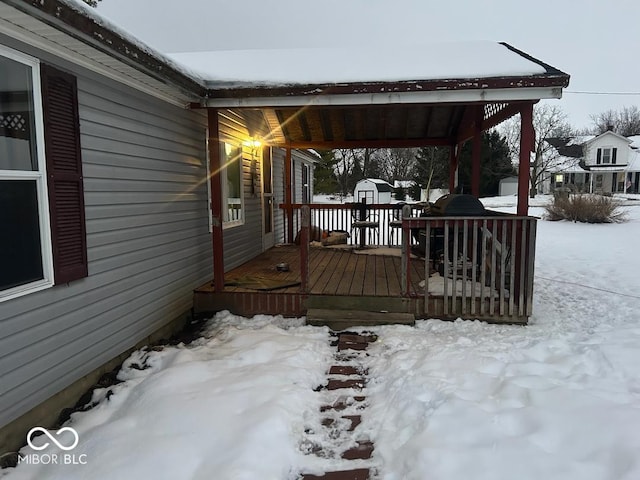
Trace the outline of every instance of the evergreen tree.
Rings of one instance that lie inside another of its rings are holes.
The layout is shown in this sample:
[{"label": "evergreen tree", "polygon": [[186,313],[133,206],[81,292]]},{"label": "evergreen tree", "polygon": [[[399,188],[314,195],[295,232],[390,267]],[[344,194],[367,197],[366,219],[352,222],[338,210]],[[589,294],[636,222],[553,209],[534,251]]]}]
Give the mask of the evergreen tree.
[{"label": "evergreen tree", "polygon": [[439,147],[431,146],[419,148],[416,157],[416,161],[413,170],[412,178],[414,182],[414,186],[410,194],[413,198],[420,199],[420,189],[448,188],[449,162],[449,147]]},{"label": "evergreen tree", "polygon": [[[503,178],[517,174],[511,162],[510,150],[505,138],[495,130],[482,133],[481,175],[480,182],[480,196],[493,196],[499,194],[499,181]],[[416,190],[427,187],[428,182],[430,188],[448,188],[449,176],[449,147],[424,147],[419,149],[413,178],[417,185]],[[458,180],[459,190],[465,193],[471,193],[471,179],[472,165],[471,161],[472,149],[472,141],[464,144],[459,154],[458,165]]]},{"label": "evergreen tree", "polygon": [[[499,181],[503,178],[517,174],[511,162],[509,147],[505,138],[499,134],[495,129],[482,134],[481,174],[480,183],[480,196],[494,196],[499,194]],[[459,157],[459,174],[458,172],[459,185],[464,193],[471,193],[472,151],[472,142],[468,141],[463,147]]]},{"label": "evergreen tree", "polygon": [[339,192],[339,184],[336,177],[335,168],[337,161],[333,150],[327,150],[325,151],[319,151],[321,159],[316,165],[314,172],[314,189],[316,193],[327,194],[333,194]]}]

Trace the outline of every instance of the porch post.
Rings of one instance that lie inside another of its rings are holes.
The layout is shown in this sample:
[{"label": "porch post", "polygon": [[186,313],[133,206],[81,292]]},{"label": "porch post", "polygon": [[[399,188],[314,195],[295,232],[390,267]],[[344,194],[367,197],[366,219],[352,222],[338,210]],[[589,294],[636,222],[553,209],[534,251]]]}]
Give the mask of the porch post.
[{"label": "porch post", "polygon": [[209,147],[210,179],[212,222],[213,269],[214,279],[214,292],[220,292],[224,290],[224,251],[222,221],[222,190],[220,174],[221,168],[221,149],[219,132],[218,109],[208,108],[208,126],[209,136],[208,141]]},{"label": "porch post", "polygon": [[481,165],[482,130],[482,125],[484,113],[484,106],[481,105],[477,107],[474,125],[474,135],[472,141],[472,166],[471,185],[472,195],[479,199],[480,196],[480,187]]},{"label": "porch post", "polygon": [[457,185],[458,175],[458,154],[459,150],[458,148],[458,144],[450,145],[449,166],[449,192],[454,193],[456,189]]},{"label": "porch post", "polygon": [[534,143],[533,110],[533,103],[527,103],[522,106],[520,112],[521,120],[520,151],[518,177],[518,193],[517,214],[525,217],[528,213],[528,207],[530,175],[530,156]]},{"label": "porch post", "polygon": [[301,207],[301,224],[300,247],[300,267],[301,289],[302,293],[308,293],[309,289],[309,267],[310,233],[310,208],[307,204]]},{"label": "porch post", "polygon": [[292,165],[291,148],[287,146],[285,153],[284,179],[285,187],[285,203],[286,209],[285,209],[287,221],[287,242],[292,244],[294,240],[293,225],[292,193]]}]

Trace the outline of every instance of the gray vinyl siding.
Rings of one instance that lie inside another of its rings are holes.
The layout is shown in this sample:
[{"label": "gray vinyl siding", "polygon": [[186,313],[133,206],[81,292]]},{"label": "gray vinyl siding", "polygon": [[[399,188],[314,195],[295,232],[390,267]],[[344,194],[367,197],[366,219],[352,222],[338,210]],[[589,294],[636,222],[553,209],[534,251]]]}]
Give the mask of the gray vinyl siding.
[{"label": "gray vinyl siding", "polygon": [[[89,270],[87,278],[0,303],[0,426],[6,424],[124,351],[191,307],[193,289],[212,278],[211,238],[208,232],[205,145],[206,115],[176,107],[135,90],[24,47],[19,49],[75,74],[78,80]],[[0,43],[12,43],[0,35]]]},{"label": "gray vinyl siding", "polygon": [[[243,182],[244,220],[242,224],[225,228],[223,233],[224,247],[224,263],[225,271],[234,268],[244,263],[262,252],[262,208],[260,188],[261,182],[260,153],[255,151],[253,160],[251,147],[243,146]],[[239,145],[245,140],[252,137],[246,127],[246,120],[228,111],[222,111],[220,115],[220,128],[221,138]],[[252,161],[256,162],[252,170]]]}]

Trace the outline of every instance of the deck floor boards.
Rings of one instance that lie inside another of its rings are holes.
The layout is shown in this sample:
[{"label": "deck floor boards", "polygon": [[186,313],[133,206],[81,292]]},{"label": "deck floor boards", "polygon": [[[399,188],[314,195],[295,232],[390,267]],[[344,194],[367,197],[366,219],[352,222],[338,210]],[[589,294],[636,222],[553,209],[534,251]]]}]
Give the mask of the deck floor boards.
[{"label": "deck floor boards", "polygon": [[[311,248],[309,258],[309,294],[320,295],[374,296],[399,296],[401,292],[401,260],[399,256],[369,255],[360,253],[356,254],[351,249],[329,248]],[[298,246],[287,245],[275,247],[247,262],[227,272],[225,276],[227,283],[239,278],[253,277],[290,282],[300,281],[300,259]],[[424,267],[423,260],[414,259],[411,263],[412,292],[416,292],[416,284],[421,281],[424,275]],[[231,292],[245,292],[256,291],[244,287],[227,285],[224,291]],[[300,293],[300,286],[271,290],[275,293]],[[276,265],[280,263],[288,263],[289,272],[277,272]]]}]

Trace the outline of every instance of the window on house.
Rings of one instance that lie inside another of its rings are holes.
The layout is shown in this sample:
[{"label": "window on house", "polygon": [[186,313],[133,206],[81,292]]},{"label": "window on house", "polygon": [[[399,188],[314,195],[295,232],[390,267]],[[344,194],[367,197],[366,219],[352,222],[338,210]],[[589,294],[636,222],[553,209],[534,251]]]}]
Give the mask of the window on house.
[{"label": "window on house", "polygon": [[242,158],[242,148],[228,143],[221,144],[221,162],[222,168],[221,173],[223,216],[223,223],[227,226],[231,226],[243,223],[244,217],[242,170],[243,163]]},{"label": "window on house", "polygon": [[597,148],[597,158],[596,160],[597,164],[616,164],[617,148],[610,147]]},{"label": "window on house", "polygon": [[[0,48],[0,121],[0,301],[43,289],[58,283],[68,282],[87,275],[83,203],[75,79],[49,67],[41,66],[37,60],[5,47]],[[64,170],[64,179],[59,177],[60,170]],[[57,128],[46,128],[53,124]]]},{"label": "window on house", "polygon": [[311,203],[310,186],[310,169],[309,165],[302,163],[302,203]]}]

